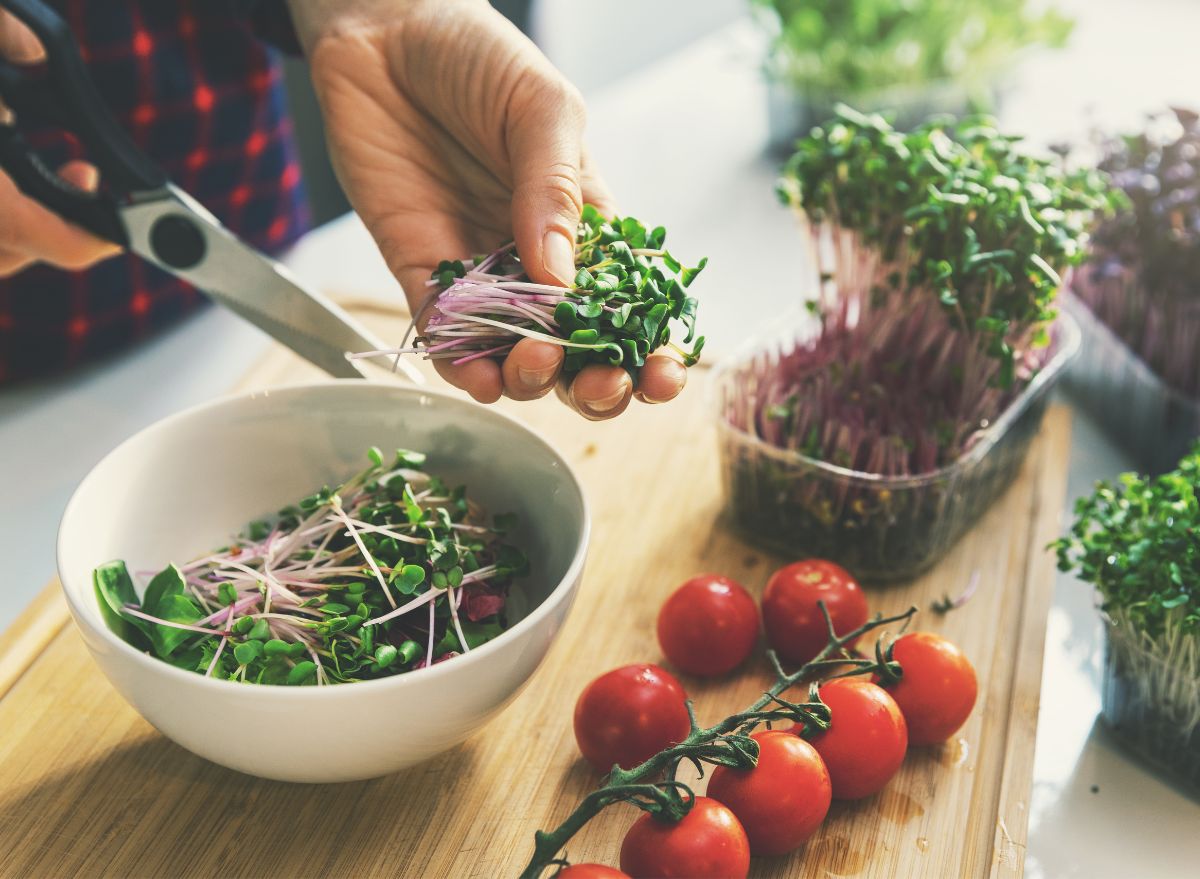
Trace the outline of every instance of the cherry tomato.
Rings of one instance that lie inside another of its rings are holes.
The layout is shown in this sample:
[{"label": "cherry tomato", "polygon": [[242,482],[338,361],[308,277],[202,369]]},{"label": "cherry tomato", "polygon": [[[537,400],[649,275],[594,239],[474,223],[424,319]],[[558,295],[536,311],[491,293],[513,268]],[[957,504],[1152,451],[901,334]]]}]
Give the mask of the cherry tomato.
[{"label": "cherry tomato", "polygon": [[872,795],[883,788],[900,767],[907,749],[908,737],[904,717],[892,697],[879,686],[867,680],[847,678],[829,682],[819,687],[820,697],[831,709],[831,728],[811,737],[810,741],[825,763],[831,779],[833,797],[837,799],[856,799]]},{"label": "cherry tomato", "polygon": [[574,716],[574,731],[581,753],[598,771],[607,772],[616,764],[626,769],[636,766],[665,748],[686,738],[690,730],[684,689],[673,676],[658,666],[647,664],[637,664],[617,668],[593,680],[582,692],[576,704]]},{"label": "cherry tomato", "polygon": [[733,580],[717,575],[701,575],[687,581],[669,597],[660,610],[657,622],[658,640],[667,659],[684,672],[700,676],[715,676],[727,673],[743,662],[753,649],[758,632],[758,612],[756,604],[746,589]]},{"label": "cherry tomato", "polygon": [[627,873],[609,866],[589,863],[590,864],[572,864],[555,875],[555,879],[631,879]]},{"label": "cherry tomato", "polygon": [[973,666],[957,646],[934,633],[909,633],[895,641],[893,656],[902,666],[902,680],[885,687],[899,707],[907,724],[909,744],[918,746],[936,744],[946,740],[963,725],[974,706],[977,694],[977,681]]},{"label": "cherry tomato", "polygon": [[823,601],[838,635],[843,635],[864,624],[868,617],[867,601],[859,585],[847,571],[834,563],[817,559],[809,559],[785,566],[772,575],[762,596],[762,611],[768,641],[781,658],[799,664],[813,659],[827,644],[828,630],[817,602]]},{"label": "cherry tomato", "polygon": [[753,855],[780,855],[793,851],[813,835],[824,819],[830,807],[832,790],[829,773],[821,758],[811,744],[788,731],[759,731],[751,737],[758,741],[760,750],[757,767],[750,769],[716,767],[709,782],[708,795],[729,808],[739,820],[746,832]]},{"label": "cherry tomato", "polygon": [[678,823],[665,822],[647,814],[638,819],[626,833],[620,852],[621,869],[636,879],[743,879],[748,875],[750,854],[749,843],[745,832],[738,820],[727,807],[708,797],[697,797],[691,811]]}]

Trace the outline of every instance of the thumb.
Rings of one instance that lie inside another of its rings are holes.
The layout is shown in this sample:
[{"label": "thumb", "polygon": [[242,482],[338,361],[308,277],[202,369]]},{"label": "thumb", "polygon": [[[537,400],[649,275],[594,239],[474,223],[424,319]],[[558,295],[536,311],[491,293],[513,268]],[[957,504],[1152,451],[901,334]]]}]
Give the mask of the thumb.
[{"label": "thumb", "polygon": [[575,236],[582,209],[581,174],[582,146],[585,117],[583,101],[575,89],[555,74],[554,78],[541,81],[526,89],[511,116],[507,137],[513,177],[512,222],[516,247],[528,275],[536,282],[570,286],[575,276]]},{"label": "thumb", "polygon": [[0,10],[0,58],[19,64],[29,64],[43,60],[45,56],[44,48],[32,31],[12,14]]},{"label": "thumb", "polygon": [[76,187],[87,192],[95,192],[99,184],[99,173],[95,166],[83,161],[74,160],[68,162],[59,169],[59,176]]}]

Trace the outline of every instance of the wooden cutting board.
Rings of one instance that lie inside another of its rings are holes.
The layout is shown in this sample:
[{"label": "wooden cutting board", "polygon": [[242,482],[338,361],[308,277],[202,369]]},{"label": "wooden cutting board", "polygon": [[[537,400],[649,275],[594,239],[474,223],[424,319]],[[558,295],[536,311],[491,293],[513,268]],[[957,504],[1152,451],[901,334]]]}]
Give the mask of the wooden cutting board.
[{"label": "wooden cutting board", "polygon": [[[552,399],[532,404],[501,403],[550,437],[577,468],[594,507],[595,537],[577,605],[547,660],[516,703],[469,741],[422,766],[369,782],[314,787],[262,781],[205,762],[164,739],[125,704],[90,660],[53,583],[0,640],[0,876],[477,877],[515,877],[531,852],[533,832],[559,823],[598,780],[577,755],[571,728],[572,707],[581,687],[602,670],[635,661],[663,661],[653,633],[657,608],[676,585],[700,571],[721,572],[759,593],[772,569],[790,560],[762,553],[733,535],[722,523],[717,457],[705,391],[709,373],[697,368],[683,397],[666,407],[637,405],[612,423],[588,424]],[[964,647],[980,675],[980,701],[961,735],[943,747],[914,753],[885,791],[863,802],[835,805],[819,834],[792,857],[755,860],[751,875],[762,877],[1020,877],[1023,867],[1046,617],[1051,598],[1054,563],[1043,547],[1056,535],[1065,489],[1070,417],[1060,407],[1050,411],[1017,482],[939,566],[916,582],[869,591],[873,609],[884,613],[919,605],[918,628],[941,632]],[[748,705],[771,679],[760,655],[736,676],[716,683],[682,677],[704,724]],[[622,834],[638,813],[623,805],[611,808],[572,842],[570,859],[616,864]],[[247,377],[244,388],[313,379],[316,373],[289,353],[278,349]],[[969,603],[944,617],[927,610],[935,599],[962,591],[975,570],[982,580]],[[384,338],[398,338],[405,320],[396,314],[361,311]]]}]

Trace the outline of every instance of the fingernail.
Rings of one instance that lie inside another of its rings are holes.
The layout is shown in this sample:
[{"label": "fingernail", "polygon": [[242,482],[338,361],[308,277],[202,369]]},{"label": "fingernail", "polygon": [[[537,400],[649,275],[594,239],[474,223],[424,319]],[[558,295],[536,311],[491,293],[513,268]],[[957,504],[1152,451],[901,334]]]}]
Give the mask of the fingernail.
[{"label": "fingernail", "polygon": [[594,416],[603,416],[613,411],[623,404],[631,389],[631,385],[624,381],[618,390],[609,396],[596,400],[591,400],[584,402],[576,400],[579,407]]},{"label": "fingernail", "polygon": [[650,404],[664,403],[674,399],[686,384],[687,378],[687,367],[672,358],[668,360],[671,366],[663,368],[664,374],[660,377],[669,379],[677,388],[675,392],[663,398],[657,398],[643,392],[643,399]]},{"label": "fingernail", "polygon": [[554,365],[540,369],[530,369],[518,367],[516,371],[520,383],[530,391],[540,390],[548,385],[555,377],[557,369]]},{"label": "fingernail", "polygon": [[573,241],[560,232],[554,230],[550,230],[545,233],[543,240],[543,268],[552,275],[564,286],[569,286],[573,279],[575,254]]},{"label": "fingernail", "polygon": [[16,40],[13,48],[15,56],[12,60],[22,64],[30,64],[42,61],[45,57],[45,50],[43,45],[36,35],[23,26],[19,26],[15,34]]},{"label": "fingernail", "polygon": [[99,172],[93,165],[88,165],[84,167],[80,181],[80,188],[91,193],[97,189],[99,182]]}]

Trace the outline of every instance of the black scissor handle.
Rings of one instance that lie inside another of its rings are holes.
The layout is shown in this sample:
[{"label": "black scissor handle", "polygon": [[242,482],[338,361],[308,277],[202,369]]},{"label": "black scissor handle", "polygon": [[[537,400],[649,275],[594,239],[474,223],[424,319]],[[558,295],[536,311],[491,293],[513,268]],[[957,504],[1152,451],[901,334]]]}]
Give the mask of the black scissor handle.
[{"label": "black scissor handle", "polygon": [[[31,29],[45,48],[46,62],[43,68],[26,68],[0,59],[0,96],[18,116],[15,123],[0,124],[0,165],[25,195],[39,202],[57,214],[107,240],[127,247],[127,236],[117,205],[136,193],[161,189],[167,182],[167,176],[132,141],[110,112],[91,80],[69,27],[55,11],[38,0],[0,0],[0,5]],[[21,117],[51,122],[78,136],[89,159],[100,171],[105,191],[91,194],[72,186],[47,167],[19,130]]]}]

